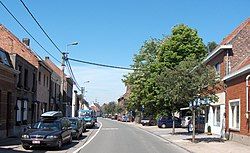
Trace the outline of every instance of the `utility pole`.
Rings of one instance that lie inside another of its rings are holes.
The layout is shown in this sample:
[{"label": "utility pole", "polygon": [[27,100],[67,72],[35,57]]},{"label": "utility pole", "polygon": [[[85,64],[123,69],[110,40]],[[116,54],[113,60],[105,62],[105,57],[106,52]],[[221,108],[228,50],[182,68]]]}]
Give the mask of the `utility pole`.
[{"label": "utility pole", "polygon": [[[65,81],[64,83],[65,79],[64,81],[65,75],[64,71],[65,69],[65,62],[67,59],[67,54],[69,53],[63,52],[62,55],[62,62],[61,66],[62,70],[62,82],[61,86],[62,100],[61,107],[60,108],[64,115],[65,117],[66,113],[66,105],[64,110],[64,107],[65,102],[64,95],[64,87]],[[67,50],[67,47],[66,48]]]}]

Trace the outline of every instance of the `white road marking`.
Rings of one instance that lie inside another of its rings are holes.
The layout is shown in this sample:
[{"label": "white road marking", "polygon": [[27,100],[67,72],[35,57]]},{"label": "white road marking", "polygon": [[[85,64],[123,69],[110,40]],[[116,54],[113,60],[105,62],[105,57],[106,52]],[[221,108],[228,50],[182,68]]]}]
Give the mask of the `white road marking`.
[{"label": "white road marking", "polygon": [[100,131],[102,127],[102,124],[99,120],[100,126],[98,130],[94,135],[94,136],[89,139],[85,144],[73,152],[73,153],[77,153],[87,145],[93,140]]},{"label": "white road marking", "polygon": [[102,128],[102,130],[118,130],[118,128]]}]

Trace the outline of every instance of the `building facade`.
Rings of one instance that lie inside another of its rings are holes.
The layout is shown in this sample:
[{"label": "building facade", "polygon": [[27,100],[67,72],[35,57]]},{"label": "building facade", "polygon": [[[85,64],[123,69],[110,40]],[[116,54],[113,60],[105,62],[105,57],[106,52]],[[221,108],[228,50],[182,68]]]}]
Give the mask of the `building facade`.
[{"label": "building facade", "polygon": [[15,103],[16,107],[15,114],[15,120],[16,124],[15,128],[16,136],[21,130],[23,125],[26,125],[35,121],[37,121],[36,114],[37,114],[37,110],[35,108],[37,86],[36,84],[37,72],[37,68],[31,64],[23,58],[17,54],[10,54],[10,57],[13,65],[15,69],[19,71],[19,73],[17,77],[16,94],[16,98]]},{"label": "building facade", "polygon": [[0,138],[5,138],[11,136],[13,136],[15,132],[14,125],[15,127],[15,118],[13,114],[14,114],[16,108],[15,106],[16,92],[15,87],[16,89],[16,78],[19,72],[15,70],[12,65],[10,59],[9,54],[1,48],[0,49]]},{"label": "building facade", "polygon": [[[215,103],[211,103],[207,111],[208,117],[208,121],[206,126],[211,126],[212,133],[219,134],[223,136],[226,131],[226,134],[232,136],[229,138],[238,140],[242,138],[242,135],[249,135],[248,116],[248,110],[246,94],[248,89],[246,87],[247,67],[250,63],[250,45],[250,19],[248,19],[241,24],[230,34],[226,37],[214,51],[210,53],[204,61],[207,65],[215,66],[214,67],[221,81],[224,81],[225,87],[217,91],[217,96],[219,97],[219,101]],[[238,76],[238,73],[244,70],[244,73],[240,73]]]},{"label": "building facade", "polygon": [[50,102],[50,83],[52,70],[46,64],[44,61],[40,60],[39,62],[37,84],[37,105],[38,113],[37,115],[38,117],[43,113],[49,110]]},{"label": "building facade", "polygon": [[52,71],[51,77],[50,92],[51,90],[50,95],[50,104],[49,109],[52,110],[60,110],[60,107],[59,107],[62,97],[61,90],[60,92],[62,79],[60,75],[62,74],[62,71],[48,58],[50,57],[45,57],[45,63],[49,66]]}]

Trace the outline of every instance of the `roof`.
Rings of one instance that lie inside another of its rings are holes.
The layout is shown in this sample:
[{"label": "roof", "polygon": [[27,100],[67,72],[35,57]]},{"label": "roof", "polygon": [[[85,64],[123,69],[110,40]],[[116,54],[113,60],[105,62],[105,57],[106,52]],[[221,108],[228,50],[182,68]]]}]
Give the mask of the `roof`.
[{"label": "roof", "polygon": [[228,75],[227,75],[221,80],[226,81],[231,80],[237,77],[245,74],[250,73],[250,64],[249,64],[245,66],[240,69],[233,72]]},{"label": "roof", "polygon": [[49,58],[50,57],[45,57],[45,60],[44,60],[47,65],[57,74],[60,76],[62,76],[62,70],[61,72],[60,68],[57,67]]},{"label": "roof", "polygon": [[203,61],[205,63],[206,63],[212,59],[224,50],[227,49],[232,49],[231,41],[242,31],[245,27],[250,26],[250,18],[249,18],[242,23],[227,36],[223,39],[219,46],[214,49]]},{"label": "roof", "polygon": [[214,49],[203,61],[205,63],[209,62],[210,60],[219,54],[224,50],[227,49],[232,49],[232,45],[220,45]]},{"label": "roof", "polygon": [[228,36],[224,38],[220,44],[220,45],[224,45],[228,44],[239,34],[242,29],[243,29],[248,25],[250,25],[250,18],[249,18],[242,23],[235,29],[234,28],[233,32],[231,32]]}]

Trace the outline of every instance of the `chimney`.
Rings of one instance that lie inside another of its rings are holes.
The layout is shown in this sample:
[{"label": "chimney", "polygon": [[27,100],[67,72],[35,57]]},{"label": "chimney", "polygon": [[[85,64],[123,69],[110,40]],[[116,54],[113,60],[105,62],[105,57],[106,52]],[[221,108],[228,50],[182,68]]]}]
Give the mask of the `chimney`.
[{"label": "chimney", "polygon": [[49,56],[48,58],[46,55],[45,60],[49,60]]},{"label": "chimney", "polygon": [[30,47],[30,39],[28,38],[23,38],[22,41],[26,46]]}]

